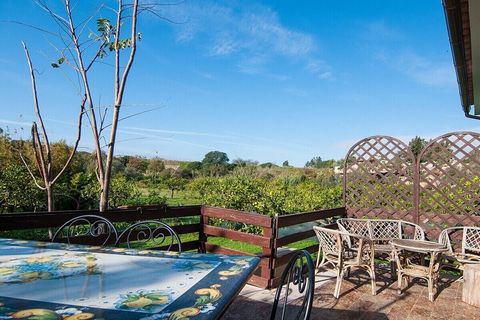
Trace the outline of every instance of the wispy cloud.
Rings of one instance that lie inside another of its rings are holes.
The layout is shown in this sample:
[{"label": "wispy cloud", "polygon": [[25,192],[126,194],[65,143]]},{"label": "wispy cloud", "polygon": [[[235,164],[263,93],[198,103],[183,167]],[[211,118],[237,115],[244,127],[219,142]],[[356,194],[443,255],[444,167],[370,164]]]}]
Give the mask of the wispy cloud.
[{"label": "wispy cloud", "polygon": [[438,86],[442,87],[447,86],[454,86],[456,83],[456,79],[454,71],[453,64],[449,62],[435,62],[430,60],[411,51],[407,51],[399,55],[397,61],[394,65],[397,70],[420,83],[431,86]]},{"label": "wispy cloud", "polygon": [[19,121],[13,120],[4,119],[0,119],[0,123],[20,126],[31,126],[32,124],[32,122]]},{"label": "wispy cloud", "polygon": [[364,24],[359,34],[361,41],[365,44],[373,59],[402,74],[423,85],[437,87],[444,87],[456,85],[456,79],[453,66],[450,60],[446,61],[439,60],[438,58],[428,57],[426,53],[421,54],[412,49],[412,45],[401,31],[395,29],[389,26],[383,21],[377,21]]},{"label": "wispy cloud", "polygon": [[217,137],[224,138],[229,136],[224,135],[208,133],[204,132],[186,131],[170,130],[155,129],[136,127],[125,127],[125,129],[130,130],[134,130],[144,132],[148,132],[166,134],[178,135],[195,136],[200,136]]},{"label": "wispy cloud", "polygon": [[324,61],[323,60],[311,59],[310,61],[309,59],[306,69],[309,71],[313,74],[317,75],[319,79],[326,80],[332,79],[333,77],[332,70],[331,66]]},{"label": "wispy cloud", "polygon": [[[283,58],[308,66],[316,54],[317,44],[315,38],[310,34],[302,31],[291,29],[283,24],[277,12],[266,6],[242,2],[240,7],[231,2],[227,3],[209,1],[189,2],[169,8],[167,14],[177,21],[186,21],[175,26],[177,42],[182,43],[198,40],[204,47],[206,55],[214,57],[232,56],[236,58],[239,73],[268,75],[273,73],[267,69],[269,65],[274,59]],[[329,70],[320,73],[306,66],[305,70],[309,71],[323,79],[331,78],[332,71],[329,66]]]}]

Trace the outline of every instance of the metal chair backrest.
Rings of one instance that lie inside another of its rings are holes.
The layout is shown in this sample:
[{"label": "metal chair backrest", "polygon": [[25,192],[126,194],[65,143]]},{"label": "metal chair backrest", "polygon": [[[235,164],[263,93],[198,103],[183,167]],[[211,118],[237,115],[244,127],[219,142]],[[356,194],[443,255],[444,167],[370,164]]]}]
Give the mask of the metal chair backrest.
[{"label": "metal chair backrest", "polygon": [[132,244],[135,246],[147,246],[150,248],[168,251],[172,251],[176,245],[178,253],[182,251],[180,238],[174,230],[166,223],[156,220],[147,220],[132,224],[120,234],[114,246],[118,246],[124,242],[128,248],[132,248]]},{"label": "metal chair backrest", "polygon": [[[315,276],[313,262],[309,253],[305,249],[294,253],[286,267],[282,275],[280,284],[276,291],[270,319],[272,320],[277,319],[301,319],[306,320],[310,318],[314,294]],[[296,304],[289,304],[289,298],[293,292],[294,294]]]},{"label": "metal chair backrest", "polygon": [[51,242],[59,242],[71,244],[84,244],[102,246],[109,244],[114,244],[117,240],[118,234],[114,225],[107,219],[101,216],[95,215],[82,215],[71,219],[65,223],[57,230],[52,238]]}]

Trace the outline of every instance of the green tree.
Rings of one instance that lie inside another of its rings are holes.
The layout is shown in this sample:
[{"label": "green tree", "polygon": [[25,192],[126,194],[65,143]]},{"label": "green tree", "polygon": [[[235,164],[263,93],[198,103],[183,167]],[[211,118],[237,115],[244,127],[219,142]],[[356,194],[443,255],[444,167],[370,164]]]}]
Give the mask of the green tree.
[{"label": "green tree", "polygon": [[175,197],[174,196],[174,191],[183,190],[184,190],[187,182],[185,179],[178,177],[172,176],[164,181],[165,186],[171,191],[171,198]]},{"label": "green tree", "polygon": [[289,166],[289,161],[287,160],[285,160],[282,164],[283,167],[289,167],[290,165]]},{"label": "green tree", "polygon": [[411,150],[415,157],[416,158],[418,157],[420,153],[423,149],[428,143],[428,141],[418,136],[416,136],[409,142],[409,146]]},{"label": "green tree", "polygon": [[211,176],[219,176],[224,175],[228,172],[229,168],[229,159],[226,153],[218,151],[212,151],[207,153],[202,161],[202,169],[206,175]]},{"label": "green tree", "polygon": [[154,158],[149,161],[147,169],[147,175],[154,177],[158,177],[163,170],[165,170],[165,165],[164,161],[158,158]]},{"label": "green tree", "polygon": [[320,156],[318,156],[311,159],[311,160],[306,162],[305,167],[318,168],[332,168],[335,166],[336,162],[336,161],[332,159],[323,161]]},{"label": "green tree", "polygon": [[191,179],[197,176],[201,172],[202,168],[202,162],[196,161],[192,161],[194,162],[184,162],[180,163],[179,172],[180,172],[180,176],[183,178]]}]

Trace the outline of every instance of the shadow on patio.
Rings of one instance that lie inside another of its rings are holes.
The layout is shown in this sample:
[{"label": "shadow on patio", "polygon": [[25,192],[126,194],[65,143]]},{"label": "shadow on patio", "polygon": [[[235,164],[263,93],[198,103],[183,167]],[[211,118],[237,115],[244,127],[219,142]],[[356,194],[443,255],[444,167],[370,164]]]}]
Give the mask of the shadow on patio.
[{"label": "shadow on patio", "polygon": [[[425,283],[413,281],[401,296],[397,292],[397,284],[390,281],[387,275],[377,274],[377,296],[372,296],[370,292],[370,283],[365,273],[360,271],[352,273],[351,277],[342,282],[341,296],[337,301],[333,296],[335,281],[331,273],[321,273],[317,275],[316,287],[311,319],[327,320],[348,319],[373,319],[377,320],[390,319],[480,319],[480,310],[461,301],[462,283],[452,278],[443,277],[440,284],[438,295],[433,303],[428,300],[428,291]],[[233,303],[222,318],[227,320],[262,319],[269,319],[274,291],[255,289],[247,286]]]}]

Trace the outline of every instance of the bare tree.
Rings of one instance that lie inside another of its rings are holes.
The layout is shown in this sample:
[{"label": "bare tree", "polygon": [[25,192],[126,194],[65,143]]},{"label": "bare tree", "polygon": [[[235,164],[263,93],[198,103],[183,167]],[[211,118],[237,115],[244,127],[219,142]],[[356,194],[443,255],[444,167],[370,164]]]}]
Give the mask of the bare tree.
[{"label": "bare tree", "polygon": [[[72,67],[78,76],[80,91],[86,105],[86,112],[92,132],[96,161],[96,174],[100,187],[100,198],[99,207],[102,212],[108,208],[108,202],[114,152],[120,116],[124,93],[128,77],[135,58],[137,43],[141,36],[137,31],[137,20],[139,11],[153,11],[154,5],[146,5],[140,8],[138,0],[126,3],[121,0],[117,0],[118,8],[111,8],[101,3],[92,15],[79,23],[74,19],[73,8],[70,0],[64,0],[65,16],[53,12],[43,1],[37,0],[38,5],[49,14],[60,28],[61,32],[60,38],[63,44],[63,49],[57,49],[61,57],[52,65],[55,69],[64,63]],[[91,82],[91,71],[96,62],[109,55],[113,55],[114,89],[113,106],[111,122],[107,125],[106,120],[108,108],[102,109],[94,101]],[[93,19],[94,15],[102,9],[113,11],[115,16],[115,24],[105,18],[96,19],[96,32],[91,31],[87,37],[84,36],[87,26]],[[121,57],[126,50],[128,54],[128,58],[125,64],[121,64]],[[128,32],[128,37],[122,38],[123,34]],[[105,157],[103,147],[106,147],[106,159]],[[104,137],[108,134],[108,140]]]},{"label": "bare tree", "polygon": [[79,111],[77,123],[77,133],[75,142],[66,161],[57,174],[53,173],[53,160],[51,147],[46,129],[43,120],[40,109],[38,98],[35,74],[34,68],[31,60],[27,46],[22,42],[29,68],[30,74],[34,108],[36,114],[37,122],[33,122],[31,130],[32,138],[32,150],[34,159],[41,182],[37,178],[33,170],[29,165],[20,151],[20,157],[27,170],[38,188],[45,191],[47,196],[47,205],[48,211],[54,211],[54,199],[53,186],[62,175],[70,164],[76,152],[81,136],[82,122],[86,98],[81,101]]},{"label": "bare tree", "polygon": [[[163,4],[152,1],[140,5],[138,0],[116,0],[117,6],[113,8],[103,3],[98,5],[92,14],[80,21],[75,18],[75,7],[80,1],[73,3],[69,0],[64,0],[63,5],[65,10],[63,14],[56,13],[46,4],[45,0],[34,0],[53,20],[60,30],[58,34],[31,25],[29,26],[54,36],[61,44],[57,46],[52,44],[59,55],[58,60],[52,64],[52,68],[60,68],[62,64],[71,67],[75,73],[78,83],[78,93],[84,107],[92,133],[96,166],[96,175],[100,188],[100,195],[99,208],[102,212],[108,208],[109,191],[112,173],[112,166],[119,122],[132,116],[120,117],[126,85],[136,55],[137,43],[141,38],[141,34],[137,30],[138,15],[142,12],[149,12],[162,19],[171,21],[158,14],[157,6],[172,5],[176,3],[167,3]],[[98,62],[111,66],[113,71],[113,102],[110,107],[102,108],[94,99],[94,92],[92,82],[94,67]],[[46,136],[42,128],[41,133],[43,144],[43,153],[47,160],[50,152],[46,149],[47,141]],[[102,18],[93,19],[102,11],[106,11]],[[104,60],[108,57],[112,57],[114,63],[108,63]],[[107,113],[111,109],[111,121],[107,122]],[[113,15],[112,19],[104,18]],[[97,25],[92,28],[93,22]],[[39,157],[39,162],[44,158]]]}]

